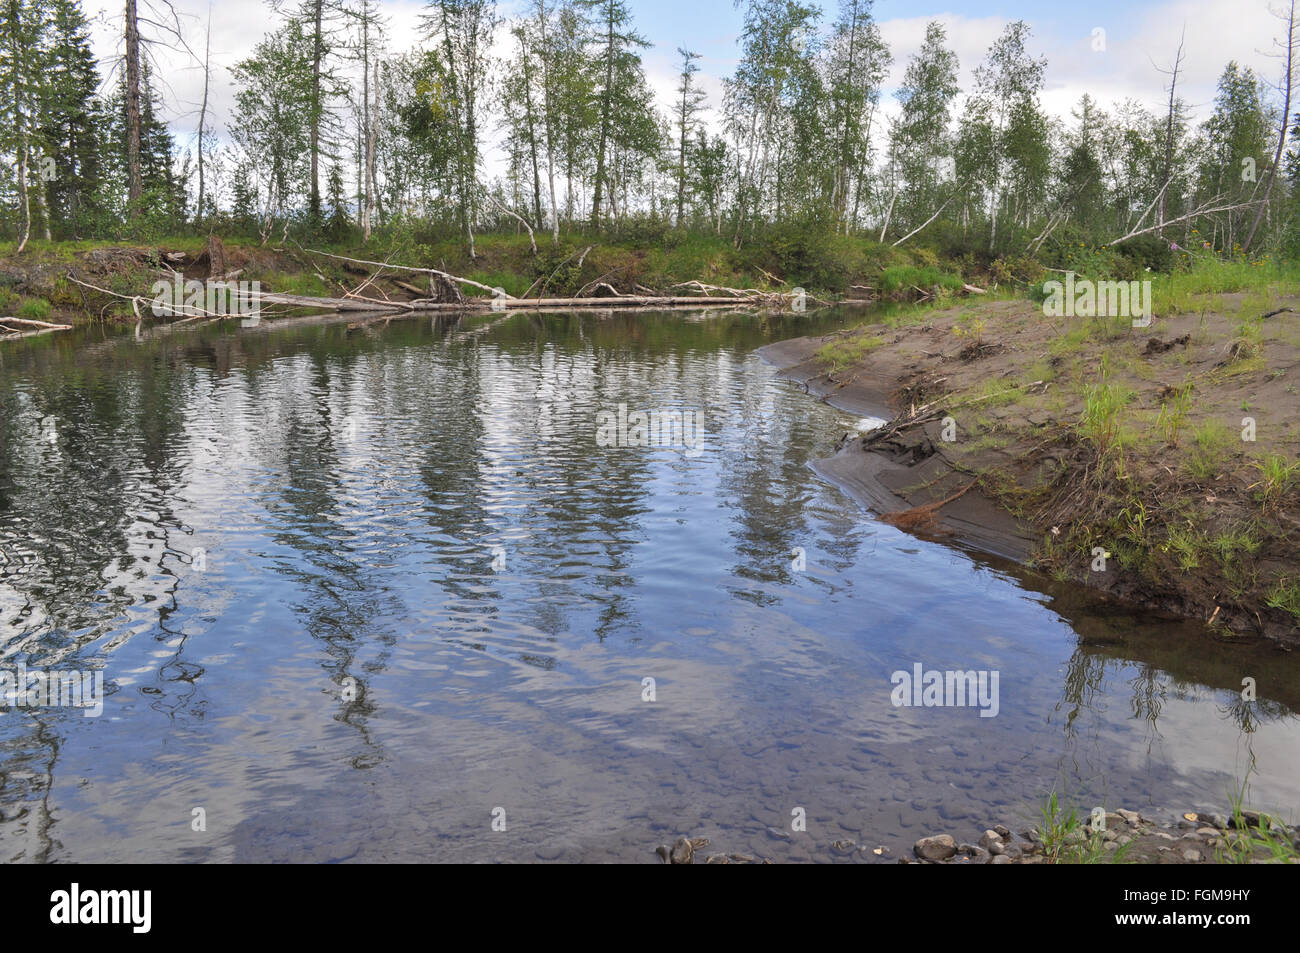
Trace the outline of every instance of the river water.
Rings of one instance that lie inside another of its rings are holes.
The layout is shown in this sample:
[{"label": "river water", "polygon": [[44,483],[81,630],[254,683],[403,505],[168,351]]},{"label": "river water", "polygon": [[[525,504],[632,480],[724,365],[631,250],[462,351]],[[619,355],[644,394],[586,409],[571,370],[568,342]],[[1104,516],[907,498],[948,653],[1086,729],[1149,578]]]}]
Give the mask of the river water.
[{"label": "river water", "polygon": [[[140,334],[79,331],[0,345],[0,667],[102,673],[103,711],[15,704],[0,713],[0,857],[8,861],[643,861],[678,834],[710,837],[714,848],[785,860],[890,860],[931,832],[971,839],[992,822],[1028,823],[1050,790],[1086,811],[1095,804],[1162,812],[1225,809],[1228,793],[1249,776],[1248,802],[1293,817],[1300,798],[1300,664],[1268,648],[1220,645],[1195,625],[1158,622],[1096,603],[1083,592],[887,527],[808,469],[855,420],[784,381],[753,352],[768,341],[841,327],[862,315],[828,311],[812,315],[657,313],[508,314],[349,326],[348,321],[162,328]],[[998,672],[997,709],[894,706],[892,673],[923,669]],[[680,411],[701,430],[668,431],[658,446],[618,446],[622,411]],[[836,852],[842,840],[892,849],[889,855]],[[1240,699],[1242,678],[1256,678],[1258,701]]]}]

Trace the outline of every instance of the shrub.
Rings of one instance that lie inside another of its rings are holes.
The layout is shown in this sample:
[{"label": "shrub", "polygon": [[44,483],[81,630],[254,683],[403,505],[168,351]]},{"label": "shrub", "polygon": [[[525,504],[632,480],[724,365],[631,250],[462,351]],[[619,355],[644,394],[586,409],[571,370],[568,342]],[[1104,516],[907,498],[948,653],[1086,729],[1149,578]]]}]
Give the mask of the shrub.
[{"label": "shrub", "polygon": [[20,305],[16,316],[34,320],[45,320],[49,318],[52,310],[51,303],[42,298],[29,298]]}]

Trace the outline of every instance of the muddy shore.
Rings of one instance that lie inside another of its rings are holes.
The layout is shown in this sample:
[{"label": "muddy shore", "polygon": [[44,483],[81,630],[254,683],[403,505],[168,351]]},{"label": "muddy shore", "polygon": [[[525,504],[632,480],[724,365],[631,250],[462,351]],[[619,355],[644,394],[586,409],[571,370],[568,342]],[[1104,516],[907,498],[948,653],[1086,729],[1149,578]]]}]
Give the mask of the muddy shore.
[{"label": "muddy shore", "polygon": [[[1261,491],[1266,464],[1295,462],[1300,445],[1294,422],[1300,342],[1293,314],[1261,322],[1256,301],[1217,301],[1220,313],[1168,314],[1142,330],[1053,326],[1032,302],[1003,300],[924,312],[904,323],[870,324],[830,335],[781,341],[758,352],[796,386],[846,412],[889,421],[879,429],[845,434],[813,468],[884,519],[921,537],[945,541],[1015,561],[1060,581],[1075,581],[1122,602],[1166,617],[1200,620],[1220,639],[1265,639],[1287,650],[1300,645],[1299,617],[1286,600],[1300,581],[1296,527],[1300,525],[1300,500],[1294,480]],[[1114,420],[1115,445],[1102,450],[1080,430],[1099,370],[1122,399]],[[1259,328],[1247,352],[1241,328]],[[1236,437],[1248,417],[1251,442]],[[1180,415],[1175,426],[1167,424],[1175,404]]]}]

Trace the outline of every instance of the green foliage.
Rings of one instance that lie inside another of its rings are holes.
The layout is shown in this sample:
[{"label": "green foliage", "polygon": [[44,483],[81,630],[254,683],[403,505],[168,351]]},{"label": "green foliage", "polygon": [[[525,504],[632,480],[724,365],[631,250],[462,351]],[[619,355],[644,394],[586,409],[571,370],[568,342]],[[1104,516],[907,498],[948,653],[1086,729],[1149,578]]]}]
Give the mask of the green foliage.
[{"label": "green foliage", "polygon": [[815,290],[844,288],[849,282],[850,277],[860,272],[865,263],[860,245],[856,240],[846,236],[828,236],[817,227],[791,224],[774,227],[765,232],[762,257],[768,266],[767,270],[778,269],[789,284]]},{"label": "green foliage", "polygon": [[1141,235],[1115,246],[1121,256],[1132,262],[1131,274],[1148,271],[1166,273],[1174,269],[1176,257],[1170,242],[1153,235]]},{"label": "green foliage", "polygon": [[52,308],[50,302],[42,298],[28,298],[20,305],[16,317],[38,320],[46,320],[51,316]]}]

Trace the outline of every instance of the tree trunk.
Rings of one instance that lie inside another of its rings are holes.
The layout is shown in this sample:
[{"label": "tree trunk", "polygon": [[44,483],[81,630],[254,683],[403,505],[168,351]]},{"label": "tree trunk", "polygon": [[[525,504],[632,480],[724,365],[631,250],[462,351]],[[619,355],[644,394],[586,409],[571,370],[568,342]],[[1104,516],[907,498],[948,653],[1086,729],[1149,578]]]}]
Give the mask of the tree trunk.
[{"label": "tree trunk", "polygon": [[613,7],[611,2],[608,9],[607,20],[607,38],[605,82],[601,100],[601,115],[591,219],[592,226],[596,231],[600,231],[600,223],[603,181],[606,175],[607,147],[611,105],[611,88],[613,80],[613,62],[614,58]]},{"label": "tree trunk", "polygon": [[210,8],[205,42],[204,83],[202,102],[199,119],[197,145],[198,183],[198,195],[195,213],[195,225],[200,224],[204,210],[205,186],[205,172],[203,146],[210,75],[211,8]]},{"label": "tree trunk", "polygon": [[141,161],[140,59],[137,0],[126,0],[125,13],[127,145],[129,215],[133,220],[139,217],[139,204],[143,194]]},{"label": "tree trunk", "polygon": [[315,0],[313,7],[313,57],[310,126],[310,185],[309,210],[314,225],[320,220],[321,202],[319,188],[319,169],[321,102],[321,78],[323,54],[323,0]]}]

